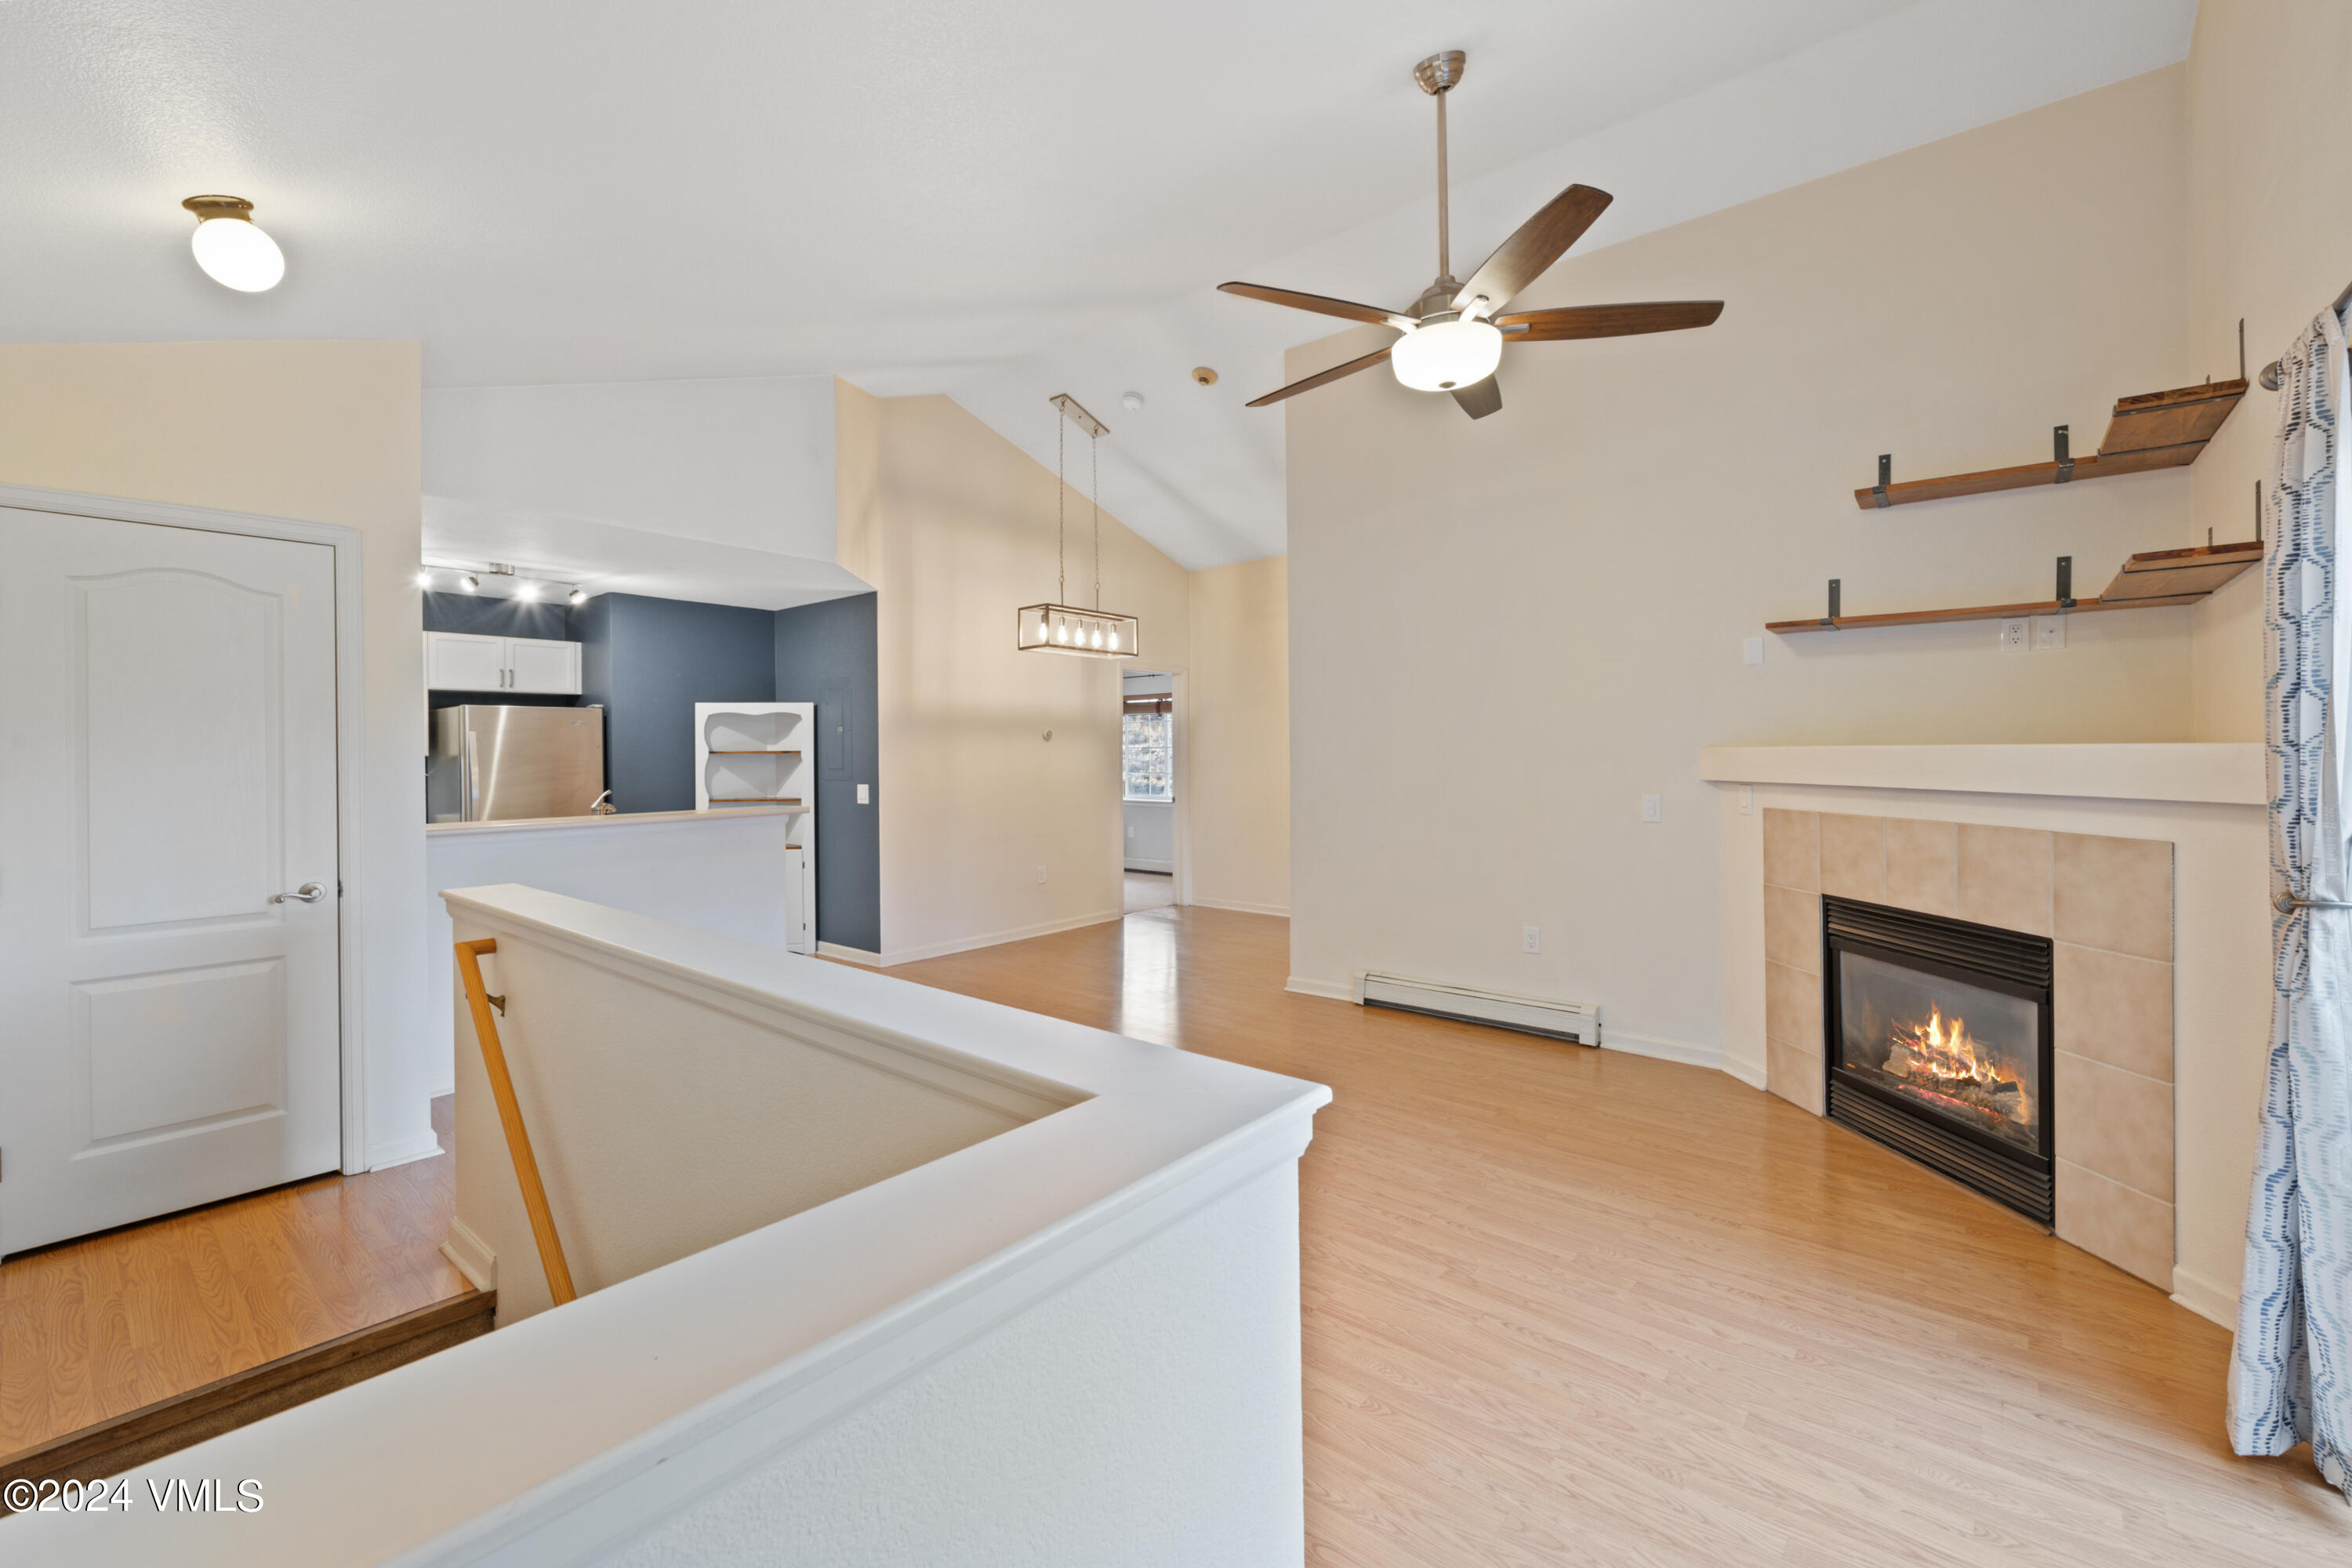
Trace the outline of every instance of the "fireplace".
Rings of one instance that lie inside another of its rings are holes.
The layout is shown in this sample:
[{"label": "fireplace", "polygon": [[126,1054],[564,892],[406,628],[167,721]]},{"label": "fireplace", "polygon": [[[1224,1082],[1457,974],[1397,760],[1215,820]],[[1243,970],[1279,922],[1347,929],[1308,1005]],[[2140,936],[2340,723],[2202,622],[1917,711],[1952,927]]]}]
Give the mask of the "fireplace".
[{"label": "fireplace", "polygon": [[2048,938],[1846,899],[1822,898],[1824,1049],[1829,1117],[2045,1225],[2054,1221],[2052,1008],[2053,944]]}]

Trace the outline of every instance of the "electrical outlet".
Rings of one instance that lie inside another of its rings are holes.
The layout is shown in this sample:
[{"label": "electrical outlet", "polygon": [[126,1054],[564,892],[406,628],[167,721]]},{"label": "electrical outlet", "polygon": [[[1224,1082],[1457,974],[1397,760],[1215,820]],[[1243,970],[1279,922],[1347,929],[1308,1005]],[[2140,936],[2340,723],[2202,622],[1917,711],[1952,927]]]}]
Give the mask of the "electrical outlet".
[{"label": "electrical outlet", "polygon": [[1754,802],[1752,786],[1744,785],[1740,787],[1738,799],[1740,814],[1746,816],[1752,816],[1754,812]]},{"label": "electrical outlet", "polygon": [[2021,617],[2003,620],[2000,625],[2000,646],[2002,651],[2026,651],[2031,647],[2029,618]]},{"label": "electrical outlet", "polygon": [[1641,821],[1649,824],[1660,823],[1663,819],[1663,796],[1658,795],[1643,795],[1641,798]]},{"label": "electrical outlet", "polygon": [[1133,840],[1136,836],[1134,825],[1128,825],[1125,829],[1125,837],[1129,840]]},{"label": "electrical outlet", "polygon": [[870,784],[861,783],[856,785],[856,804],[863,805],[870,804]]},{"label": "electrical outlet", "polygon": [[2063,650],[2066,645],[2065,631],[2065,617],[2062,616],[2037,616],[2032,618],[2033,646],[2036,650]]},{"label": "electrical outlet", "polygon": [[1760,666],[1765,662],[1764,641],[1763,637],[1751,637],[1743,640],[1743,663],[1751,666]]},{"label": "electrical outlet", "polygon": [[1541,935],[1539,927],[1533,925],[1525,925],[1522,929],[1522,952],[1526,953],[1539,953],[1541,950]]},{"label": "electrical outlet", "polygon": [[1035,879],[1038,884],[1045,884],[1047,880],[1047,868],[1042,864],[1036,867]]}]

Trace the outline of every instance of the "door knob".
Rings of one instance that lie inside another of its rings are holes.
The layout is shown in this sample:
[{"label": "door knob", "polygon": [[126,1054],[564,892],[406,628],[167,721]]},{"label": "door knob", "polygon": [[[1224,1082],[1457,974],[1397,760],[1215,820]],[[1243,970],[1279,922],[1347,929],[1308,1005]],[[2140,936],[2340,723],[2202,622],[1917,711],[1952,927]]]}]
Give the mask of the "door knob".
[{"label": "door knob", "polygon": [[281,903],[289,901],[297,901],[308,904],[319,901],[326,897],[327,890],[323,884],[317,881],[307,881],[293,892],[272,895],[268,901],[272,903]]}]

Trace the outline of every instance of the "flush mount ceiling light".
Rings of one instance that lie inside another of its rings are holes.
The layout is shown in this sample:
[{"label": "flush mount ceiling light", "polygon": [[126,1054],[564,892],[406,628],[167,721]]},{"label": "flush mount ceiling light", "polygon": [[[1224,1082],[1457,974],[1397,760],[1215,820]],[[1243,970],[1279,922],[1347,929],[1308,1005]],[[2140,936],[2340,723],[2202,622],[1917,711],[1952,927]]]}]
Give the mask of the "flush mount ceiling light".
[{"label": "flush mount ceiling light", "polygon": [[1399,383],[1416,390],[1450,393],[1471,419],[1483,418],[1501,408],[1501,394],[1494,377],[1506,344],[1661,332],[1710,325],[1724,309],[1721,301],[1685,301],[1573,307],[1498,314],[1579,239],[1613,199],[1608,193],[1576,184],[1559,194],[1492,254],[1465,284],[1450,273],[1445,98],[1463,78],[1466,56],[1455,49],[1430,57],[1414,67],[1415,82],[1436,101],[1439,276],[1411,307],[1400,311],[1245,282],[1223,283],[1222,291],[1333,317],[1393,327],[1404,335],[1383,348],[1252,400],[1251,408],[1273,404],[1388,361]]},{"label": "flush mount ceiling light", "polygon": [[1089,435],[1093,478],[1092,493],[1095,542],[1095,608],[1086,609],[1058,603],[1026,605],[1016,611],[1016,647],[1022,651],[1039,651],[1108,658],[1131,658],[1137,656],[1139,628],[1137,618],[1101,610],[1098,441],[1108,428],[1067,395],[1057,395],[1050,400],[1064,417],[1057,421],[1057,598],[1066,598],[1066,445],[1067,426],[1074,423]]},{"label": "flush mount ceiling light", "polygon": [[240,197],[215,195],[187,197],[181,205],[197,217],[198,225],[192,237],[192,252],[204,272],[224,286],[243,292],[264,292],[279,283],[285,269],[284,257],[274,240],[250,220],[254,204]]}]

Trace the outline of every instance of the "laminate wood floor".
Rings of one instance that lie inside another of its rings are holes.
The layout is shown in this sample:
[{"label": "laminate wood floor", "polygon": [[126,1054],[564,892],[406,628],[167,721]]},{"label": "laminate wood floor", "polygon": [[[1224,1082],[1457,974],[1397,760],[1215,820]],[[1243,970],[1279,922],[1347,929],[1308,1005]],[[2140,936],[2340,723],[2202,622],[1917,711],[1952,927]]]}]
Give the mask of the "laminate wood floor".
[{"label": "laminate wood floor", "polygon": [[354,1177],[325,1176],[18,1256],[0,1264],[0,1456],[9,1455],[472,1290],[467,1281],[438,1251],[454,1203],[451,1098],[435,1101],[434,1119],[445,1152],[434,1158]]},{"label": "laminate wood floor", "polygon": [[1057,935],[899,966],[891,974],[1328,1084],[1336,1091],[1302,1166],[1308,1561],[1320,1565],[1686,1564],[2257,1564],[2352,1563],[2352,1508],[2318,1480],[2306,1450],[2269,1461],[2234,1458],[2221,1430],[2229,1334],[2142,1283],[1862,1139],[1718,1072],[1286,993],[1287,922],[1222,911],[1170,908]]}]

